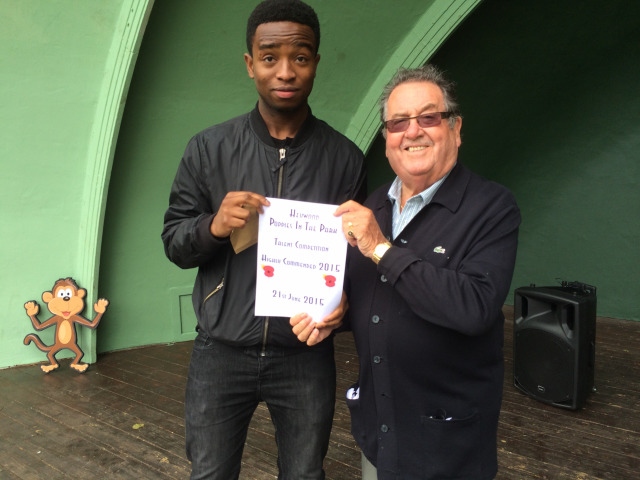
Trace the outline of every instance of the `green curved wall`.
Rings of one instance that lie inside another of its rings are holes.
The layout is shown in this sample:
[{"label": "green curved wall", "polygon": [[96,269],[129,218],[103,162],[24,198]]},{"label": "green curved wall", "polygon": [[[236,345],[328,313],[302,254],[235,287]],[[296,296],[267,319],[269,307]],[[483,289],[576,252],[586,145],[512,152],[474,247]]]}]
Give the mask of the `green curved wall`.
[{"label": "green curved wall", "polygon": [[[25,347],[22,342],[25,335],[34,331],[22,305],[34,298],[41,303],[41,294],[50,289],[59,277],[73,276],[88,291],[86,316],[93,318],[91,305],[97,296],[97,256],[100,246],[106,187],[123,105],[139,41],[152,0],[115,0],[108,2],[77,2],[73,0],[60,0],[49,2],[24,2],[20,0],[0,1],[2,59],[0,63],[0,149],[2,172],[0,176],[0,272],[0,304],[3,308],[0,324],[0,367],[37,362],[46,359],[33,345]],[[85,361],[95,361],[95,332],[82,328],[79,342],[85,353]],[[46,344],[52,344],[53,328],[39,333]],[[52,315],[41,305],[40,319],[44,321]],[[62,351],[58,358],[64,357],[69,351]]]},{"label": "green curved wall", "polygon": [[[94,342],[100,351],[189,338],[194,324],[188,296],[195,272],[179,270],[165,259],[159,236],[170,184],[185,144],[194,132],[253,107],[255,92],[242,63],[244,22],[254,3],[198,0],[190,2],[131,0],[80,3],[70,0],[34,3],[11,0],[1,3],[3,60],[0,64],[2,172],[0,176],[0,268],[0,302],[5,308],[0,327],[0,367],[43,361],[45,354],[21,342],[32,329],[22,304],[49,289],[57,278],[71,275],[89,290],[90,303],[100,294],[112,302],[96,335],[83,330],[82,343],[89,361],[95,360]],[[320,68],[311,103],[315,113],[355,140],[367,152],[373,187],[390,177],[377,131],[376,99],[381,86],[399,65],[416,66],[435,53],[435,61],[446,68],[458,82],[465,117],[462,154],[464,161],[477,171],[508,185],[517,195],[524,217],[514,285],[554,283],[557,278],[583,281],[598,286],[598,314],[638,320],[638,174],[639,121],[637,99],[639,2],[586,0],[577,11],[569,0],[522,7],[519,2],[483,1],[451,1],[309,0],[319,13],[323,31]],[[47,344],[51,331],[41,334]]]}]

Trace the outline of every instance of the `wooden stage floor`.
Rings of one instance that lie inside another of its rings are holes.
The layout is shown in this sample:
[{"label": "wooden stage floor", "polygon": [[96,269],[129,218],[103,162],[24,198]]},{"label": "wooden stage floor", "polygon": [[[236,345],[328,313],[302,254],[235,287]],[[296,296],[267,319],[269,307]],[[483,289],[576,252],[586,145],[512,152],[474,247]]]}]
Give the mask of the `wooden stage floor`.
[{"label": "wooden stage floor", "polygon": [[[0,480],[27,479],[188,479],[189,466],[184,454],[183,393],[191,342],[168,344],[104,354],[84,375],[71,371],[64,360],[58,370],[45,376],[36,365],[0,370]],[[595,380],[597,391],[590,395],[583,410],[572,411],[550,406],[526,396],[513,387],[512,336],[512,311],[506,306],[505,353],[506,364],[504,396],[498,436],[500,470],[497,479],[605,479],[618,480],[639,478],[640,464],[640,323],[598,317],[597,327]],[[338,366],[338,395],[330,448],[324,464],[328,480],[360,479],[360,454],[350,434],[350,421],[343,394],[356,378],[358,364],[350,334],[339,334],[336,340],[336,358]],[[261,405],[254,416],[245,449],[241,479],[275,479],[277,475],[273,429],[265,407]]]}]

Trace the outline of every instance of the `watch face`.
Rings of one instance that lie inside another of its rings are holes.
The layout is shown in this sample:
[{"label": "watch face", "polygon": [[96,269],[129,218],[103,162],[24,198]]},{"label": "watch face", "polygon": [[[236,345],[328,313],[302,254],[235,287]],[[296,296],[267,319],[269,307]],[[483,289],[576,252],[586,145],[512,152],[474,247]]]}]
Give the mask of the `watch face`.
[{"label": "watch face", "polygon": [[375,263],[378,263],[382,257],[391,246],[391,245],[387,243],[383,243],[376,246],[373,253],[373,256]]}]

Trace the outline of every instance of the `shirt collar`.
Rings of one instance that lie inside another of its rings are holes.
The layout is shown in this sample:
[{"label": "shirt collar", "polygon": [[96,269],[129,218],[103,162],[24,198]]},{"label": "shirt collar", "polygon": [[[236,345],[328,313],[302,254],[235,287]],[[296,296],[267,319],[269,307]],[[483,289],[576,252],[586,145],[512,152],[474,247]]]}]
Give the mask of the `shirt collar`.
[{"label": "shirt collar", "polygon": [[[412,198],[419,196],[422,198],[422,204],[426,205],[431,202],[435,194],[444,181],[448,176],[451,170],[444,175],[444,176],[429,187],[413,197]],[[400,204],[401,194],[402,182],[397,175],[390,187],[387,195],[392,204]]]}]

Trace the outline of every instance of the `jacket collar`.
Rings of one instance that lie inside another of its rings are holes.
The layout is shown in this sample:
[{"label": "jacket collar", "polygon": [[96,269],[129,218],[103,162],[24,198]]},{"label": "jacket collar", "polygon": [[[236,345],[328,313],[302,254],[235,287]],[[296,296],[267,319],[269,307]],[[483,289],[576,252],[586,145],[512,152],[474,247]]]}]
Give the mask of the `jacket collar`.
[{"label": "jacket collar", "polygon": [[[265,144],[275,147],[274,141],[269,132],[267,126],[258,109],[258,103],[250,113],[250,123],[254,131]],[[314,130],[317,119],[313,116],[310,106],[308,115],[296,136],[291,142],[290,147],[293,148],[300,146],[310,137]]]},{"label": "jacket collar", "polygon": [[461,164],[459,160],[450,172],[449,176],[445,180],[434,196],[431,203],[438,203],[455,213],[459,208],[471,176],[471,171]]}]

